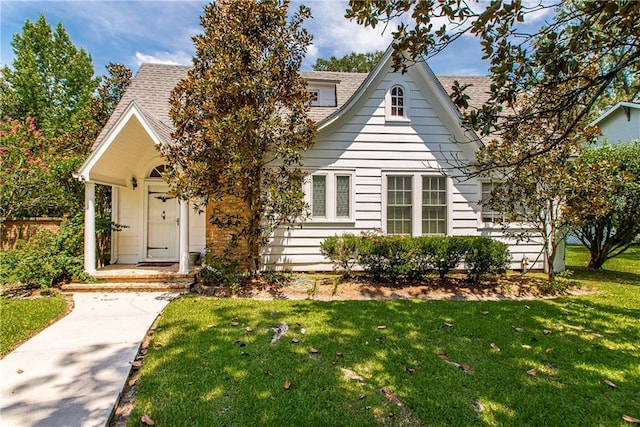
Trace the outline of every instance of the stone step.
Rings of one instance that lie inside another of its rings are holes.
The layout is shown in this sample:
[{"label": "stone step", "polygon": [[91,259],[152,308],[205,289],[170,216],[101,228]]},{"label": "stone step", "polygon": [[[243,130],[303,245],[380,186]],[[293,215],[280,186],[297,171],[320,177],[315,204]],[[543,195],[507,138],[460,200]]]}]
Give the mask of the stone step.
[{"label": "stone step", "polygon": [[108,275],[104,274],[98,275],[93,275],[95,279],[101,282],[116,283],[139,283],[148,282],[155,283],[177,281],[189,281],[191,284],[194,280],[194,274],[192,273],[183,274],[171,273],[147,273],[143,274],[118,274]]},{"label": "stone step", "polygon": [[62,291],[67,292],[188,292],[193,281],[193,278],[188,279],[165,281],[148,281],[144,282],[138,281],[104,282],[74,282],[67,284],[61,286]]}]

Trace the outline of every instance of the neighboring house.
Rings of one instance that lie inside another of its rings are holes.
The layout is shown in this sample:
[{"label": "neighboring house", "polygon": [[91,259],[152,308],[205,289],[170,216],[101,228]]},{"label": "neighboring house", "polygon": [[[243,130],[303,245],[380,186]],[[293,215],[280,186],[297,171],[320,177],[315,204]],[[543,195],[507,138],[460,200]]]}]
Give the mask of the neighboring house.
[{"label": "neighboring house", "polygon": [[[298,270],[331,270],[331,263],[320,254],[319,245],[324,238],[338,234],[378,230],[388,234],[481,235],[503,239],[502,234],[492,221],[496,214],[482,207],[480,199],[490,191],[491,183],[463,176],[456,167],[462,162],[472,162],[479,143],[478,137],[461,126],[459,113],[445,90],[457,79],[462,84],[473,84],[469,89],[471,105],[481,105],[488,97],[489,78],[485,77],[436,77],[425,62],[416,63],[404,74],[392,72],[390,48],[371,73],[302,72],[314,97],[310,114],[319,123],[315,146],[306,152],[303,163],[310,175],[305,190],[312,217],[299,227],[277,229],[263,253],[263,265],[267,268]],[[216,245],[219,238],[205,216],[196,214],[187,204],[168,197],[168,187],[160,178],[166,164],[156,147],[171,142],[172,123],[169,117],[168,97],[173,88],[187,73],[188,67],[144,63],[98,138],[91,154],[76,176],[86,184],[85,270],[95,272],[94,244],[94,187],[96,183],[113,186],[113,220],[129,227],[113,235],[113,263],[131,264],[151,260],[178,260],[181,272],[188,271],[188,252],[204,252],[206,245]],[[519,269],[525,257],[533,268],[543,269],[540,243],[509,241],[513,268]]]},{"label": "neighboring house", "polygon": [[615,105],[606,111],[590,124],[592,126],[598,126],[602,134],[599,142],[606,140],[612,144],[640,139],[640,104],[628,102],[620,102]]}]

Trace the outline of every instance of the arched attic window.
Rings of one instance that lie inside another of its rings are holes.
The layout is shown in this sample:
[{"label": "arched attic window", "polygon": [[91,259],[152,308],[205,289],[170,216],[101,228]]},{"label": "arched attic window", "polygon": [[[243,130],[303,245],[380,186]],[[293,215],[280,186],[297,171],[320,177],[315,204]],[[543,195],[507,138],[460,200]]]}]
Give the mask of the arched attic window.
[{"label": "arched attic window", "polygon": [[409,122],[409,109],[410,105],[409,94],[405,87],[398,84],[395,84],[388,89],[385,98],[385,115],[387,121],[396,122]]},{"label": "arched attic window", "polygon": [[400,86],[393,86],[391,90],[391,117],[404,117],[405,100],[404,93],[404,89]]},{"label": "arched attic window", "polygon": [[171,170],[171,167],[165,164],[163,164],[156,167],[150,172],[149,177],[150,178],[162,178],[164,173],[167,171]]}]

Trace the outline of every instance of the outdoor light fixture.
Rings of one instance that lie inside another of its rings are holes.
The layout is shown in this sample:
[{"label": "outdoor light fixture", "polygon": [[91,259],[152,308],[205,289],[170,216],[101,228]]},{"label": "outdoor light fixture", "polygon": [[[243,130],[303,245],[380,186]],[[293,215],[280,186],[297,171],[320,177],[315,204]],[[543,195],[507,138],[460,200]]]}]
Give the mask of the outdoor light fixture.
[{"label": "outdoor light fixture", "polygon": [[136,189],[138,185],[137,180],[135,176],[132,176],[131,181],[132,188],[135,190]]}]

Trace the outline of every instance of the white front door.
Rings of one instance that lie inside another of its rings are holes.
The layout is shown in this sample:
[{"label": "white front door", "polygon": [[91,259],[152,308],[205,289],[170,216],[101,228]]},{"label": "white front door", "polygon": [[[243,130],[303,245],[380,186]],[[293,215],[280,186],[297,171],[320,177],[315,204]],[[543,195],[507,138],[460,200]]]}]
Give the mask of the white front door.
[{"label": "white front door", "polygon": [[148,185],[148,201],[146,258],[150,260],[177,260],[178,256],[178,230],[179,226],[178,215],[178,202],[175,197],[169,196],[167,185]]}]

